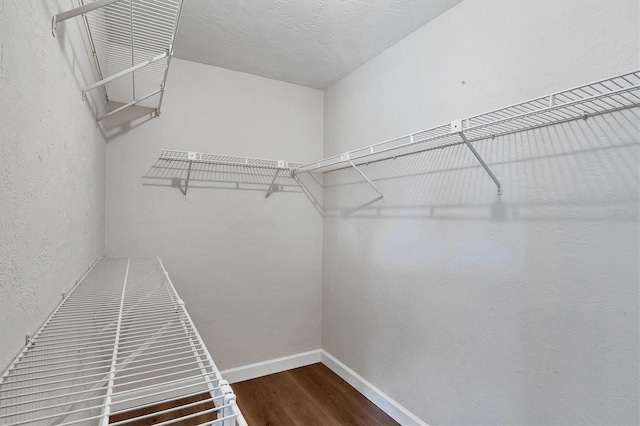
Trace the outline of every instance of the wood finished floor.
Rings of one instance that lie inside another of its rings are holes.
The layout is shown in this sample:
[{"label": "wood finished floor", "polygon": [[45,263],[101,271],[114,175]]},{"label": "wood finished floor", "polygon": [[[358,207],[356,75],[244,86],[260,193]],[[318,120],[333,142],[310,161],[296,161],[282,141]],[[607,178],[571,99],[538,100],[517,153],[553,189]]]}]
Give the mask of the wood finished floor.
[{"label": "wood finished floor", "polygon": [[237,397],[238,405],[250,426],[326,425],[399,425],[395,421],[323,364],[318,363],[291,370],[233,384],[232,387]]}]

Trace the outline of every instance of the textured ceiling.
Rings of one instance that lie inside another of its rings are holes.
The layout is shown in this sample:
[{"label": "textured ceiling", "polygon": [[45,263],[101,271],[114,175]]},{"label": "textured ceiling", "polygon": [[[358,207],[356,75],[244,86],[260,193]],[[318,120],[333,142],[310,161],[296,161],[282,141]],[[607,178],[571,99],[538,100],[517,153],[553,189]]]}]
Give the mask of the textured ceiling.
[{"label": "textured ceiling", "polygon": [[184,7],[175,48],[176,57],[321,89],[338,80],[462,0],[214,0],[184,0]]}]

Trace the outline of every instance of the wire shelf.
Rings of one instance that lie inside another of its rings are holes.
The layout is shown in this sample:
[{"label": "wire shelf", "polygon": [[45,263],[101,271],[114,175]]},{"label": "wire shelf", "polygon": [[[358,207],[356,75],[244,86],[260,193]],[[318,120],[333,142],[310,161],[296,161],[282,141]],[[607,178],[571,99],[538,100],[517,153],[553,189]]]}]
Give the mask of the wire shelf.
[{"label": "wire shelf", "polygon": [[162,149],[159,159],[169,161],[179,161],[199,163],[249,167],[284,170],[296,169],[303,165],[303,163],[280,160],[261,159],[257,158],[205,153]]},{"label": "wire shelf", "polygon": [[[160,260],[151,258],[101,259],[62,302],[0,379],[0,425],[42,424],[107,424],[113,415],[128,418],[112,424],[119,424],[152,416],[136,412],[142,407],[152,407],[159,403],[175,402],[175,406],[153,414],[167,414],[186,407],[201,406],[196,414],[187,414],[185,419],[207,414],[211,416],[205,424],[247,425],[238,408],[231,387],[223,379],[188,314]],[[183,398],[206,394],[198,403],[182,403]]]},{"label": "wire shelf", "polygon": [[376,200],[384,199],[384,194],[359,166],[370,163],[465,143],[497,187],[499,196],[503,193],[503,185],[474,147],[471,142],[567,122],[640,106],[640,71],[634,71],[608,78],[463,119],[458,119],[449,123],[343,153],[305,164],[293,162],[162,149],[160,160],[175,161],[184,161],[189,163],[184,194],[186,200],[186,190],[189,182],[192,163],[197,162],[226,165],[276,169],[276,175],[281,170],[287,170],[292,178],[302,172],[318,172],[327,173],[352,167],[380,195]]},{"label": "wire shelf", "polygon": [[91,90],[102,88],[106,100],[125,104],[97,118],[99,121],[130,106],[138,104],[156,109],[156,115],[160,113],[169,65],[172,57],[175,37],[183,4],[182,0],[81,0],[81,7],[53,16],[54,35],[57,23],[76,16],[83,17],[99,81],[84,88],[83,94]]},{"label": "wire shelf", "polygon": [[364,160],[360,163],[378,161],[458,144],[465,143],[461,138],[461,133],[471,142],[571,121],[639,106],[640,71],[633,71],[506,107],[460,120],[460,128],[455,129],[449,123],[343,153],[305,164],[294,172],[319,171],[328,172],[351,166],[348,161]]}]

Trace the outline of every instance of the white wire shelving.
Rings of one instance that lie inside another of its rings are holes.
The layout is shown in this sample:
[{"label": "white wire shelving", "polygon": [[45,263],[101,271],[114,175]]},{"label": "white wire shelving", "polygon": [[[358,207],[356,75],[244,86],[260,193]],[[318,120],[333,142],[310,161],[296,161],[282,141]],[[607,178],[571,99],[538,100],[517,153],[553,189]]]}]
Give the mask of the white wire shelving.
[{"label": "white wire shelving", "polygon": [[[0,425],[49,424],[71,425],[76,424],[122,424],[151,417],[166,418],[159,425],[196,418],[200,423],[228,426],[247,425],[236,404],[236,398],[230,386],[222,377],[196,329],[160,260],[155,258],[106,258],[99,260],[65,298],[0,378]],[[161,411],[141,412],[144,408],[157,407],[159,403],[165,404]],[[185,398],[196,397],[200,400],[186,403]]]},{"label": "white wire shelving", "polygon": [[303,165],[297,171],[312,171],[329,169],[335,166],[345,167],[346,159],[353,161],[365,159],[369,161],[381,160],[422,151],[430,145],[432,149],[465,143],[460,137],[462,133],[470,142],[562,123],[629,108],[640,106],[640,97],[637,92],[640,88],[640,71],[633,71],[537,98],[452,122],[326,158]]},{"label": "white wire shelving", "polygon": [[59,22],[82,15],[99,80],[85,87],[82,92],[83,96],[89,91],[101,88],[106,99],[123,105],[97,117],[99,121],[137,104],[154,108],[156,115],[160,114],[169,66],[173,53],[175,39],[184,0],[80,0],[81,6],[52,17],[52,29],[55,36]]},{"label": "white wire shelving", "polygon": [[172,162],[183,162],[188,163],[187,174],[185,185],[184,196],[186,200],[192,167],[194,163],[213,164],[217,165],[245,167],[275,170],[274,176],[265,198],[269,197],[273,191],[274,184],[280,172],[287,171],[290,175],[292,170],[296,170],[304,164],[302,163],[280,160],[261,159],[257,158],[204,153],[191,151],[185,151],[162,149],[158,160]]},{"label": "white wire shelving", "polygon": [[355,167],[375,161],[379,161],[465,143],[497,186],[498,194],[502,194],[502,185],[472,145],[472,142],[495,137],[576,120],[639,106],[640,102],[640,71],[633,71],[551,94],[463,119],[458,119],[449,123],[329,157],[306,164],[295,170],[295,173],[318,171],[326,172],[347,167]]},{"label": "white wire shelving", "polygon": [[[326,173],[353,167],[373,188],[380,195],[380,199],[384,199],[384,195],[359,167],[366,164],[465,143],[498,188],[498,194],[502,194],[502,184],[473,146],[473,142],[500,136],[591,117],[640,106],[640,71],[632,71],[512,105],[470,117],[454,120],[448,123],[304,164],[291,162],[280,162],[289,164],[286,168],[292,176],[306,172],[319,172]],[[273,160],[264,160],[206,154],[212,158],[236,164],[242,164],[248,167],[263,167],[262,164],[273,164]],[[163,150],[160,158],[170,158],[164,153],[174,151]]]},{"label": "white wire shelving", "polygon": [[204,153],[189,151],[180,151],[176,150],[162,149],[160,157],[161,160],[175,161],[194,162],[224,165],[250,167],[285,170],[296,169],[302,167],[303,163],[280,160],[261,159],[257,158]]}]

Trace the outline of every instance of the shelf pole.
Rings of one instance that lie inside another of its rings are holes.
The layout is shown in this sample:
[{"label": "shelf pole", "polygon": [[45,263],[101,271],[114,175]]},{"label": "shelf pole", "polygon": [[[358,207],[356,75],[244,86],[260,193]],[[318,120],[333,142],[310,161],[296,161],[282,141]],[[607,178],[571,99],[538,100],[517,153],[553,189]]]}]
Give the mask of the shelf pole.
[{"label": "shelf pole", "polygon": [[384,195],[372,181],[350,160],[348,160],[349,164],[368,182],[381,197],[383,201],[385,197]]},{"label": "shelf pole", "polygon": [[484,169],[494,182],[498,189],[497,194],[502,196],[503,189],[502,185],[484,161],[477,151],[471,144],[464,133],[461,131],[458,133],[462,139],[469,149],[480,163]]}]

